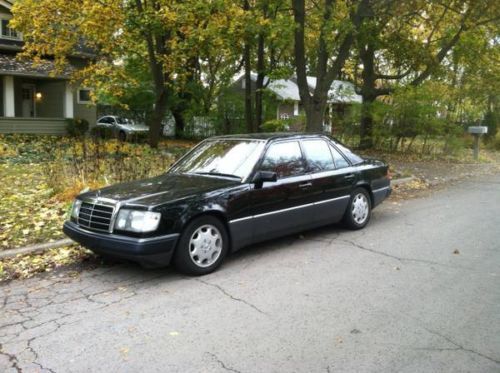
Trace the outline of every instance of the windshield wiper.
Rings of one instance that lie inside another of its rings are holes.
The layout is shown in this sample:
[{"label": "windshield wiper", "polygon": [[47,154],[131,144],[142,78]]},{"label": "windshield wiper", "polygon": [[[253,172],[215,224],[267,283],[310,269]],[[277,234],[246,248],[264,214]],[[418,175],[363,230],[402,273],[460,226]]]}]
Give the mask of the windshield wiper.
[{"label": "windshield wiper", "polygon": [[192,172],[192,174],[203,175],[210,175],[223,177],[238,178],[236,179],[242,180],[242,178],[236,175],[223,173],[215,172]]}]

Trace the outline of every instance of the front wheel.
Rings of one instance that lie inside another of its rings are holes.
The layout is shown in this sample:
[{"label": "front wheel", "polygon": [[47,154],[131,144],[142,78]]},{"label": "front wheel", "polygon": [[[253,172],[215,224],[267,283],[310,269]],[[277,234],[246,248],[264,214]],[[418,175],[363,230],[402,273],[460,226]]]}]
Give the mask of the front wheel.
[{"label": "front wheel", "polygon": [[355,230],[364,228],[368,223],[370,219],[371,215],[371,202],[370,197],[366,189],[362,188],[358,188],[353,191],[350,199],[349,204],[345,212],[343,220],[347,227]]},{"label": "front wheel", "polygon": [[207,274],[216,270],[221,264],[228,251],[229,240],[227,232],[225,227],[220,220],[212,216],[203,216],[192,220],[184,230],[178,243],[174,256],[174,266],[181,272],[190,275],[198,276]]}]

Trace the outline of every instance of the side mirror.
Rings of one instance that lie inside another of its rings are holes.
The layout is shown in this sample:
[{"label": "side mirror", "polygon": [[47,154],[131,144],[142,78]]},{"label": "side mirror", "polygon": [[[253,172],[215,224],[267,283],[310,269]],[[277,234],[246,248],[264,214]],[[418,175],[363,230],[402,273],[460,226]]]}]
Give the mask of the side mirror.
[{"label": "side mirror", "polygon": [[276,182],[277,180],[277,176],[276,172],[268,171],[257,171],[252,180],[253,183],[261,187],[264,182]]}]

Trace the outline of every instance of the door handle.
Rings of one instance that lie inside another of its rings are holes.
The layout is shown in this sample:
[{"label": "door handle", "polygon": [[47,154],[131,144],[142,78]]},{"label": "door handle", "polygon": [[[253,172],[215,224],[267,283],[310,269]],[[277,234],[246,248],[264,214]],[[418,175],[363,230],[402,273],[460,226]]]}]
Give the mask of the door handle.
[{"label": "door handle", "polygon": [[312,187],[312,183],[311,182],[307,182],[307,183],[300,184],[299,187],[300,188],[305,188]]},{"label": "door handle", "polygon": [[353,179],[357,176],[354,174],[348,174],[344,176],[345,179],[350,181],[355,180]]}]

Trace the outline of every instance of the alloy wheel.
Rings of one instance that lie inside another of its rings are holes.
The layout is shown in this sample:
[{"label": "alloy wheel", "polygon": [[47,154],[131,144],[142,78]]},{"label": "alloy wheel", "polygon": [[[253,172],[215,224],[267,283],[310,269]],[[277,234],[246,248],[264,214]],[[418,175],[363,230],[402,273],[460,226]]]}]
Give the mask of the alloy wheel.
[{"label": "alloy wheel", "polygon": [[362,193],[357,193],[352,201],[352,215],[353,219],[358,225],[362,225],[368,217],[369,213],[369,203],[366,195]]},{"label": "alloy wheel", "polygon": [[208,224],[199,227],[192,233],[189,243],[189,255],[194,264],[202,268],[208,267],[217,261],[222,252],[223,244],[223,239],[221,234],[215,226]]}]

